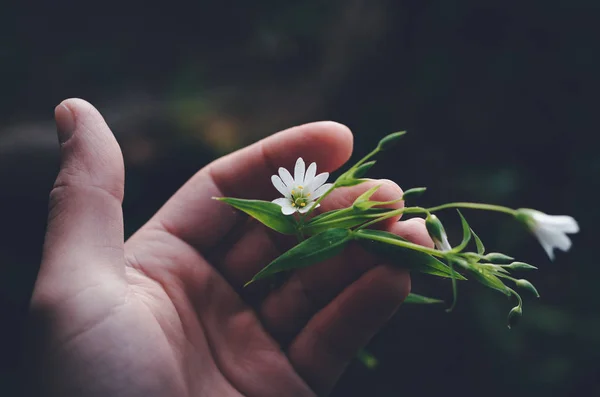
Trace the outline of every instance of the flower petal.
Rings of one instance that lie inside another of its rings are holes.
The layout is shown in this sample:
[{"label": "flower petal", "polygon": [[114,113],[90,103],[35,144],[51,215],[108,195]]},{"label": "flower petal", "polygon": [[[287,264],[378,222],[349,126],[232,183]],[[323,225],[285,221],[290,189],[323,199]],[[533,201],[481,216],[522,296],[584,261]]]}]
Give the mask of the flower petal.
[{"label": "flower petal", "polygon": [[290,204],[286,206],[282,206],[282,213],[285,215],[291,215],[297,211],[297,207],[292,207],[291,204]]},{"label": "flower petal", "polygon": [[315,204],[315,202],[312,202],[307,205],[306,206],[299,209],[298,210],[299,212],[303,214],[311,210],[312,206],[313,208]]},{"label": "flower petal", "polygon": [[562,232],[555,230],[544,228],[540,228],[535,231],[535,234],[539,241],[542,246],[552,261],[554,258],[554,249],[557,248],[565,252],[569,250],[572,244],[571,240]]},{"label": "flower petal", "polygon": [[320,197],[330,189],[333,185],[332,183],[328,183],[321,186],[315,190],[311,198],[314,200]]},{"label": "flower petal", "polygon": [[443,234],[445,235],[442,235],[442,240],[440,241],[436,239],[435,242],[436,247],[441,251],[448,251],[452,250],[452,248],[449,242],[447,235]]},{"label": "flower petal", "polygon": [[290,215],[294,213],[297,209],[297,208],[292,206],[290,200],[285,198],[279,198],[272,201],[272,202],[280,206],[281,206],[282,212],[285,215]]},{"label": "flower petal", "polygon": [[288,170],[282,167],[280,167],[278,171],[281,178],[284,184],[285,183],[286,184],[290,191],[294,188],[294,180],[292,176]]},{"label": "flower petal", "polygon": [[579,228],[578,224],[574,218],[570,216],[562,215],[558,216],[554,215],[550,215],[534,210],[532,216],[536,223],[542,227],[557,229],[561,230],[567,233],[575,233],[579,232]]},{"label": "flower petal", "polygon": [[294,177],[295,185],[301,185],[304,183],[305,169],[305,164],[302,158],[300,156],[297,161],[295,165],[294,173]]},{"label": "flower petal", "polygon": [[303,186],[307,187],[311,184],[314,179],[316,174],[317,166],[315,162],[314,162],[310,164],[305,173]]},{"label": "flower petal", "polygon": [[279,176],[275,175],[271,176],[271,180],[274,186],[282,195],[286,197],[291,197],[290,190],[283,182]]},{"label": "flower petal", "polygon": [[553,226],[565,233],[579,233],[579,226],[577,222],[573,217],[567,216],[555,216],[553,220]]},{"label": "flower petal", "polygon": [[544,240],[540,239],[539,240],[539,241],[545,251],[550,259],[550,260],[554,260],[554,255],[553,251],[554,247],[550,244]]},{"label": "flower petal", "polygon": [[315,191],[326,182],[329,176],[329,172],[325,172],[318,175],[312,180],[311,184],[307,187],[309,192],[313,192]]},{"label": "flower petal", "polygon": [[560,231],[554,230],[551,231],[547,230],[543,231],[548,235],[549,242],[555,247],[565,252],[569,250],[572,244],[571,241],[567,235]]},{"label": "flower petal", "polygon": [[286,198],[278,198],[271,201],[274,203],[278,205],[283,207],[284,206],[291,205],[291,200]]}]

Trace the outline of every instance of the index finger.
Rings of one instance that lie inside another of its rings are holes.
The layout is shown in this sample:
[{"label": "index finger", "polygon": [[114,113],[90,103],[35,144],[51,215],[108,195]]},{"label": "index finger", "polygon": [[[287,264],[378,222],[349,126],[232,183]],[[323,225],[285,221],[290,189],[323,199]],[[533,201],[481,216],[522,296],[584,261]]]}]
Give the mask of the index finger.
[{"label": "index finger", "polygon": [[206,166],[190,179],[156,214],[145,227],[160,228],[174,235],[198,249],[207,249],[223,238],[238,222],[240,214],[224,203],[213,201],[211,197],[234,196],[232,197],[270,200],[278,197],[278,193],[271,183],[271,175],[276,174],[279,167],[291,168],[299,156],[309,162],[316,162],[319,172],[331,172],[343,165],[349,158],[352,152],[353,136],[348,128],[335,122],[317,122],[291,128],[275,134],[238,151],[223,157]]}]

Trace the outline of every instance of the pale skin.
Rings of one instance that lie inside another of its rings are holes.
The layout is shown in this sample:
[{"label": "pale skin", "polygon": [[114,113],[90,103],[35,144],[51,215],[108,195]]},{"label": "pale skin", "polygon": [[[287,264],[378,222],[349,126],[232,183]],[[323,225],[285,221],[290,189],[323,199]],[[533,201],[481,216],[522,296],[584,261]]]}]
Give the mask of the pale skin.
[{"label": "pale skin", "polygon": [[[98,111],[82,99],[68,99],[59,105],[55,112],[61,151],[61,168],[50,197],[49,220],[41,266],[32,297],[29,348],[25,363],[28,382],[38,396],[63,396],[321,396],[328,395],[350,361],[396,311],[410,290],[410,274],[397,266],[389,265],[353,246],[338,257],[292,274],[280,287],[254,295],[251,305],[243,299],[242,285],[285,249],[287,242],[212,197],[227,196],[270,200],[278,196],[269,179],[279,166],[290,168],[298,157],[319,164],[319,171],[332,171],[343,165],[352,153],[353,137],[347,127],[331,122],[318,122],[291,128],[217,160],[200,170],[139,230],[124,242],[122,204],[124,185],[124,165],[119,145]],[[383,180],[335,191],[318,210],[329,210],[349,205],[358,195],[375,184],[383,185],[373,198],[382,201],[397,199],[402,192],[395,183]],[[433,246],[421,221],[388,219],[381,227],[421,245]]]}]

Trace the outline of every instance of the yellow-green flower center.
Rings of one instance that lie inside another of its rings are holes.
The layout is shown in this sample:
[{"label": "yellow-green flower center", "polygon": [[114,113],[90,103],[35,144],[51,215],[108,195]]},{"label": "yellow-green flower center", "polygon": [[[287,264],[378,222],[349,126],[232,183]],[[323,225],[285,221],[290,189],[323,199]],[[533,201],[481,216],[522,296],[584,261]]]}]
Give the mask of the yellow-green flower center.
[{"label": "yellow-green flower center", "polygon": [[292,206],[295,207],[304,207],[308,204],[310,195],[312,195],[309,193],[305,194],[304,191],[304,187],[302,186],[297,186],[296,188],[291,191],[292,201]]}]

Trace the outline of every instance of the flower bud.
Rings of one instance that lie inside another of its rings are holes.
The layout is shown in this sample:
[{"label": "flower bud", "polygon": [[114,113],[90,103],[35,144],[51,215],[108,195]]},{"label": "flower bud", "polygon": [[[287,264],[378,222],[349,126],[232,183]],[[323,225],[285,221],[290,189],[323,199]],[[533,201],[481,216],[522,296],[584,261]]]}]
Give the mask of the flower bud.
[{"label": "flower bud", "polygon": [[515,281],[515,284],[519,287],[527,290],[531,292],[538,298],[540,297],[539,293],[530,281],[524,279],[520,279]]},{"label": "flower bud", "polygon": [[378,145],[378,149],[382,151],[387,149],[389,148],[397,142],[402,136],[406,134],[406,131],[402,131],[400,132],[392,133],[381,139]]},{"label": "flower bud", "polygon": [[475,267],[479,267],[483,269],[489,270],[494,272],[498,272],[508,274],[508,272],[505,268],[500,265],[493,264],[489,263],[477,263],[476,262]]},{"label": "flower bud", "polygon": [[537,270],[537,267],[528,264],[523,262],[514,262],[508,265],[507,265],[502,266],[511,270]]},{"label": "flower bud", "polygon": [[403,193],[402,199],[404,200],[416,198],[420,196],[424,193],[427,188],[425,187],[415,187],[417,188],[413,188],[409,189]]},{"label": "flower bud", "polygon": [[449,243],[445,230],[441,222],[436,215],[430,213],[426,219],[426,228],[430,236],[434,242],[439,251],[450,251],[452,248]]},{"label": "flower bud", "polygon": [[361,165],[352,173],[352,177],[358,179],[358,178],[362,178],[372,167],[376,162],[377,161],[370,161]]},{"label": "flower bud", "polygon": [[483,257],[484,259],[493,263],[502,262],[506,262],[515,259],[511,257],[501,253],[497,253],[493,252],[488,254]]},{"label": "flower bud", "polygon": [[516,325],[522,316],[522,309],[520,305],[515,307],[509,312],[508,319],[508,327],[509,329]]}]

